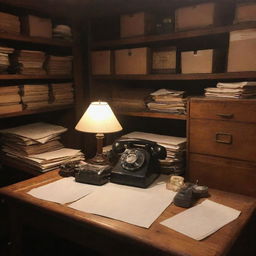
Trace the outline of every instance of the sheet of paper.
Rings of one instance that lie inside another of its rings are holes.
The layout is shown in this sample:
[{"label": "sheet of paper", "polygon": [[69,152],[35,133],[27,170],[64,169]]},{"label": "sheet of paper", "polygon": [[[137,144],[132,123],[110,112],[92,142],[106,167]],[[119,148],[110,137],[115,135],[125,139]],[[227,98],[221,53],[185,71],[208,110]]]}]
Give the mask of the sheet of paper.
[{"label": "sheet of paper", "polygon": [[123,221],[128,223],[147,228],[151,225],[168,206],[172,201],[176,193],[166,189],[166,183],[159,181],[149,188],[145,189],[109,183],[83,198],[69,205],[69,207],[82,211],[100,215]]},{"label": "sheet of paper", "polygon": [[93,191],[98,188],[100,187],[98,186],[80,183],[75,182],[75,181],[74,177],[66,177],[68,178],[63,178],[59,180],[33,189],[27,193],[37,198],[62,204],[73,202],[85,196]]},{"label": "sheet of paper", "polygon": [[214,202],[210,200],[206,199],[205,201],[200,204],[195,206],[180,213],[160,223],[174,230],[190,237],[197,240],[201,240],[215,232],[225,225],[234,220],[239,216],[241,212],[232,208]]}]

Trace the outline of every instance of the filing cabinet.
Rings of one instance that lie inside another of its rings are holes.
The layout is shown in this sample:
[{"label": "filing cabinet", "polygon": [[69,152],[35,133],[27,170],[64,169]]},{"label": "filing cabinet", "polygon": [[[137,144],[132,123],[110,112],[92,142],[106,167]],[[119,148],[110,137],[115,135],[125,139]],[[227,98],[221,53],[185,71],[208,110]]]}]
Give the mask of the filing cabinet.
[{"label": "filing cabinet", "polygon": [[188,170],[187,174],[189,179],[194,183],[197,179],[200,184],[204,184],[210,187],[237,193],[245,194],[251,196],[256,196],[256,103],[256,99],[234,99],[200,98],[191,98],[189,106],[189,112],[190,114],[188,126],[188,136],[189,140],[188,153]]}]

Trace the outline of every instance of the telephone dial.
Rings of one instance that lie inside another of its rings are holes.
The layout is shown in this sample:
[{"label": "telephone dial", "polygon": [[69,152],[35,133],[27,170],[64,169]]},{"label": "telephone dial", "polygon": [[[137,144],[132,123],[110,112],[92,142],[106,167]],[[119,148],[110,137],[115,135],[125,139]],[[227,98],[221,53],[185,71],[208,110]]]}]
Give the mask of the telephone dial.
[{"label": "telephone dial", "polygon": [[166,149],[154,142],[148,140],[136,139],[119,139],[113,143],[112,148],[113,153],[116,154],[121,155],[115,166],[113,167],[110,178],[111,182],[145,188],[149,186],[159,175],[159,159],[166,159]]}]

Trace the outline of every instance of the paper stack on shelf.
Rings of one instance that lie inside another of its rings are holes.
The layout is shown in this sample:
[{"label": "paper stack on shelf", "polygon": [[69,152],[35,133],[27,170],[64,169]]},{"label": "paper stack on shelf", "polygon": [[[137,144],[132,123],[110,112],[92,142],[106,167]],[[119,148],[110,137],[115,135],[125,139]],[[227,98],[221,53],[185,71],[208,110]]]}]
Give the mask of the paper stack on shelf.
[{"label": "paper stack on shelf", "polygon": [[67,40],[71,41],[72,39],[72,34],[70,26],[66,25],[56,25],[53,29],[53,37],[56,38]]},{"label": "paper stack on shelf", "polygon": [[19,92],[20,90],[18,86],[1,86],[0,89],[0,114],[2,114],[16,112],[22,111],[22,105],[20,104],[21,100],[21,98]]},{"label": "paper stack on shelf", "polygon": [[20,22],[19,17],[8,13],[0,12],[0,30],[1,32],[5,32],[15,34],[19,34],[20,32]]},{"label": "paper stack on shelf", "polygon": [[217,87],[215,87],[205,88],[205,96],[208,97],[213,97],[240,98],[254,98],[256,95],[256,81],[244,81],[244,82],[224,83],[217,83]]},{"label": "paper stack on shelf", "polygon": [[49,89],[48,84],[37,84],[31,85],[33,84],[29,84],[27,85],[23,85],[21,89],[21,97],[24,108],[25,109],[29,110],[33,110],[48,107],[49,105]]},{"label": "paper stack on shelf", "polygon": [[166,112],[176,114],[185,114],[186,112],[186,100],[184,97],[185,92],[184,91],[180,91],[163,89],[160,89],[150,94],[150,100],[147,104],[147,107],[151,110],[161,112]]},{"label": "paper stack on shelf", "polygon": [[165,160],[160,160],[161,172],[167,174],[171,174],[180,175],[184,173],[185,169],[185,156],[186,142],[186,138],[181,137],[177,137],[162,135],[150,133],[139,132],[135,131],[122,136],[122,138],[135,138],[148,140],[153,141],[165,147],[167,152],[167,156]]},{"label": "paper stack on shelf", "polygon": [[46,72],[43,67],[43,66],[45,59],[45,53],[41,51],[21,50],[16,50],[12,57],[12,67],[13,71],[21,74],[28,75],[42,75],[46,74]]},{"label": "paper stack on shelf", "polygon": [[10,65],[9,54],[12,54],[14,52],[14,48],[12,48],[4,47],[0,46],[0,73],[7,73],[8,69]]},{"label": "paper stack on shelf", "polygon": [[33,123],[31,124],[25,125],[8,129],[0,130],[0,132],[2,135],[1,142],[2,140],[2,151],[9,157],[15,159],[16,162],[20,162],[23,166],[27,166],[36,170],[40,172],[45,172],[56,168],[60,165],[69,161],[84,160],[84,154],[79,150],[67,148],[64,148],[63,144],[59,140],[61,134],[68,130],[64,127],[45,123]]},{"label": "paper stack on shelf", "polygon": [[72,64],[73,56],[58,56],[48,55],[46,60],[45,67],[46,70],[48,74],[55,75],[70,75],[72,71]]},{"label": "paper stack on shelf", "polygon": [[52,104],[57,105],[64,105],[73,104],[74,102],[74,95],[73,91],[74,91],[72,83],[52,83],[51,85],[52,97],[53,95],[53,100]]}]

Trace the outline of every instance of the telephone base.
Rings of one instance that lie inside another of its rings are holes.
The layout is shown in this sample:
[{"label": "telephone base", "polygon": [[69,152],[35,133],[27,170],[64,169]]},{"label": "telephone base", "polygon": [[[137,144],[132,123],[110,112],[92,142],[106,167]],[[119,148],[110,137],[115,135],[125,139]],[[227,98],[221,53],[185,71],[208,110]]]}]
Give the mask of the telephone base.
[{"label": "telephone base", "polygon": [[147,177],[143,176],[127,175],[123,173],[119,173],[114,171],[112,171],[110,178],[110,182],[117,183],[119,184],[133,186],[142,188],[146,188],[153,183],[153,181],[160,175],[157,173],[152,173],[146,176]]}]

